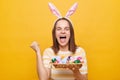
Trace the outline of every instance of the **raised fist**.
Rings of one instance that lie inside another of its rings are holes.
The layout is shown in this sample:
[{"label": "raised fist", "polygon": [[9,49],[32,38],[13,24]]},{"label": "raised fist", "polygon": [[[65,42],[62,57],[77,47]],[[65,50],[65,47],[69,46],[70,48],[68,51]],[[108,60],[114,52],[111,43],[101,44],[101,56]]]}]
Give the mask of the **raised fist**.
[{"label": "raised fist", "polygon": [[32,43],[30,46],[35,52],[39,52],[40,51],[39,44],[35,41],[33,42]]}]

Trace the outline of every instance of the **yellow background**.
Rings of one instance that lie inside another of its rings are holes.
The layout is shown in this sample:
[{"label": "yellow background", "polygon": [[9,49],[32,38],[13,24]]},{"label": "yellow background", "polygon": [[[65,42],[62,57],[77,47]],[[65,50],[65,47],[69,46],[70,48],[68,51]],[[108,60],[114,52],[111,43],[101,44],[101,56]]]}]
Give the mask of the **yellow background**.
[{"label": "yellow background", "polygon": [[53,24],[53,23],[56,19],[56,18],[50,11],[48,7],[48,2],[51,2],[55,4],[58,9],[59,9],[63,16],[65,15],[67,11],[74,2],[78,2],[79,4],[77,11],[72,15],[70,19],[72,20],[74,26],[75,32],[76,43],[85,49],[85,50],[87,54],[88,66],[88,73],[89,71],[88,79],[91,80],[120,80],[120,50],[119,52],[120,48],[119,49],[120,43],[120,23],[119,25],[120,18],[119,13],[120,15],[120,9],[119,2],[116,0],[0,0],[0,80],[38,80],[38,78],[36,68],[36,59],[35,52],[29,47],[32,41],[37,41],[40,45],[41,49],[41,53],[46,48],[52,45],[52,39],[51,32]]}]

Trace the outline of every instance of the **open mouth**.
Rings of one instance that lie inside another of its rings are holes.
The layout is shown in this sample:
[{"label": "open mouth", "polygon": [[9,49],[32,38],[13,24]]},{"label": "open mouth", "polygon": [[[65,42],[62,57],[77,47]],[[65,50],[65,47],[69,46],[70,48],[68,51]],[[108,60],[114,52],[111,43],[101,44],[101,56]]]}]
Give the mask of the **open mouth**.
[{"label": "open mouth", "polygon": [[60,37],[60,42],[63,43],[67,42],[66,41],[66,38],[68,37],[64,36],[60,36],[59,39]]},{"label": "open mouth", "polygon": [[61,39],[66,39],[66,36],[62,37],[59,38]]}]

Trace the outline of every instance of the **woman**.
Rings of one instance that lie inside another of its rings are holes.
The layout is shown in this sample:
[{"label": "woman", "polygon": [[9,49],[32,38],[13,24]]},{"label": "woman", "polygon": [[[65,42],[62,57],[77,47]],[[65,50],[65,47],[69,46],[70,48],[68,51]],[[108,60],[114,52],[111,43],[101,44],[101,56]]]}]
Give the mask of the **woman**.
[{"label": "woman", "polygon": [[[50,80],[48,79],[57,80],[87,80],[87,65],[85,51],[80,47],[76,46],[74,38],[74,32],[73,27],[70,21],[66,18],[60,18],[55,22],[52,32],[53,42],[53,46],[49,48],[45,49],[44,53],[43,54],[43,59],[42,59],[39,47],[37,42],[33,42],[31,45],[31,48],[35,50],[37,57],[37,64],[39,79],[42,80]],[[76,67],[69,67],[66,69],[67,68],[62,69],[58,69],[53,67],[50,63],[52,58],[56,56],[64,57],[67,56],[78,56],[82,57],[83,61],[83,64],[81,68],[80,69]]]}]

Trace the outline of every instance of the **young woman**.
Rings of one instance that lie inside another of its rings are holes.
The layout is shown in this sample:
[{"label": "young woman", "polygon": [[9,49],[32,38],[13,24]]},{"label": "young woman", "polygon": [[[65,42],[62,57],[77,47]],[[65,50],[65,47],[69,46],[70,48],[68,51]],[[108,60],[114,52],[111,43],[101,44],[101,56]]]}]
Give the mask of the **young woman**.
[{"label": "young woman", "polygon": [[[75,44],[74,33],[73,27],[70,21],[66,18],[59,18],[55,23],[52,31],[53,43],[52,47],[45,49],[44,54],[43,52],[43,56],[42,58],[38,43],[37,42],[33,42],[31,45],[31,48],[36,52],[37,60],[37,66],[39,78],[41,80],[50,80],[48,79],[55,80],[87,80],[87,64],[85,50],[84,52],[83,48],[79,47]],[[52,67],[54,66],[49,63],[51,63],[51,59],[56,56],[64,57],[68,56],[72,56],[74,57],[78,56],[82,57],[82,59],[83,63],[81,68],[80,69],[76,67],[71,67],[73,68],[69,67],[65,68],[60,69],[62,68],[58,68]]]}]

